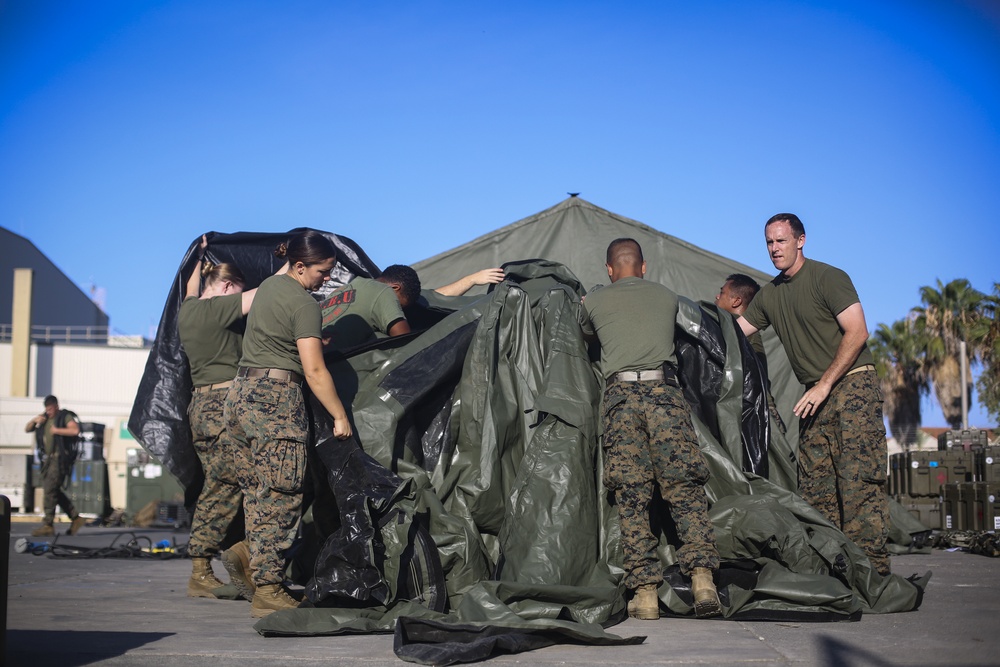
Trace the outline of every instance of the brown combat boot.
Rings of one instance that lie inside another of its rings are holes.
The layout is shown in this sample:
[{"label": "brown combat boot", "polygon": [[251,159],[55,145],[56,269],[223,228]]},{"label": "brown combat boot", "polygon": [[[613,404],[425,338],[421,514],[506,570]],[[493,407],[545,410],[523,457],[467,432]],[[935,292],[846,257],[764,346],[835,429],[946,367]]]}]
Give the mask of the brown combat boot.
[{"label": "brown combat boot", "polygon": [[72,536],[77,534],[81,528],[85,525],[86,521],[83,517],[79,516],[73,519],[68,530],[68,534]]},{"label": "brown combat boot", "polygon": [[54,536],[55,532],[53,526],[50,524],[43,524],[43,525],[35,529],[31,533],[31,537],[41,537]]},{"label": "brown combat boot", "polygon": [[246,540],[233,545],[222,554],[221,559],[226,570],[230,577],[231,583],[235,586],[242,597],[249,601],[253,600],[256,587],[252,578],[252,571],[250,567],[250,554]]},{"label": "brown combat boot", "polygon": [[631,617],[643,620],[655,620],[659,619],[659,611],[657,591],[657,584],[645,584],[638,587],[635,591],[632,599],[627,606],[628,612]]},{"label": "brown combat boot", "polygon": [[691,575],[691,588],[694,600],[695,613],[697,617],[702,618],[716,616],[721,613],[721,605],[713,579],[713,571],[707,568],[693,568]]},{"label": "brown combat boot", "polygon": [[266,584],[256,588],[251,605],[251,617],[256,618],[262,618],[278,610],[295,608],[299,607],[299,602],[289,595],[281,584]]},{"label": "brown combat boot", "polygon": [[211,567],[210,559],[206,558],[198,558],[192,558],[192,574],[188,582],[187,597],[196,597],[215,598],[213,591],[224,586],[224,585],[215,575]]}]

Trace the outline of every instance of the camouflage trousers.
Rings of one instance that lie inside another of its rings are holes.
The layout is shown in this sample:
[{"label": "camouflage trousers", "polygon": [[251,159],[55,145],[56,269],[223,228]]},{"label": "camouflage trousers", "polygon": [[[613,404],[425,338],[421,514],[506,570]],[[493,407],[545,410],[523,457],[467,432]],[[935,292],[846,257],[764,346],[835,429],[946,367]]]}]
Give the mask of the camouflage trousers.
[{"label": "camouflage trousers", "polygon": [[199,558],[210,558],[220,551],[220,546],[241,507],[243,496],[235,475],[234,452],[224,419],[224,408],[227,389],[220,388],[204,392],[194,392],[188,411],[189,421],[192,433],[193,444],[203,469],[205,480],[196,504],[191,527],[189,542],[189,556]]},{"label": "camouflage trousers", "polygon": [[67,477],[61,469],[59,458],[58,454],[49,454],[45,459],[40,470],[43,489],[43,502],[44,512],[43,523],[49,526],[53,525],[57,507],[61,507],[71,520],[79,516],[71,500],[62,489]]},{"label": "camouflage trousers", "polygon": [[297,384],[267,377],[255,378],[237,377],[227,396],[225,408],[226,425],[233,442],[237,478],[244,495],[245,519],[254,580],[257,586],[280,583],[284,580],[285,553],[292,544],[302,504],[307,450],[308,421],[302,391]]},{"label": "camouflage trousers", "polygon": [[799,456],[799,494],[866,553],[879,574],[888,574],[890,570],[886,547],[889,528],[889,513],[886,480],[887,447],[882,412],[882,397],[875,372],[861,372],[845,376],[834,387],[827,399],[813,416],[800,421]]},{"label": "camouflage trousers", "polygon": [[682,573],[689,574],[693,568],[704,567],[714,570],[720,566],[713,527],[708,515],[708,502],[703,486],[710,476],[707,464],[694,437],[694,429],[680,388],[661,382],[613,382],[605,389],[604,402],[605,485],[615,492],[620,523],[626,586],[632,590],[644,584],[663,582],[663,566],[657,554],[659,539],[652,531],[650,512],[656,485],[667,504],[681,543],[675,551]]}]

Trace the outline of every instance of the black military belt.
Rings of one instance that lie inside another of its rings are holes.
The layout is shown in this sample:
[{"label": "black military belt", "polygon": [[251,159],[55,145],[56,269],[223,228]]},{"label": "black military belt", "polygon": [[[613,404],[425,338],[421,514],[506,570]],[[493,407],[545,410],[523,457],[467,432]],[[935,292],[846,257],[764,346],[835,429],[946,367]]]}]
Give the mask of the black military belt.
[{"label": "black military belt", "polygon": [[290,370],[270,368],[258,368],[240,367],[237,372],[237,377],[251,378],[268,377],[274,379],[281,380],[301,385],[304,381],[304,377],[300,374]]},{"label": "black military belt", "polygon": [[230,387],[233,383],[231,379],[229,381],[207,385],[202,386],[194,388],[194,393],[202,393],[217,389],[221,389]]},{"label": "black military belt", "polygon": [[663,381],[665,377],[663,369],[655,369],[657,370],[624,371],[613,374],[611,377],[614,381],[623,382],[648,381]]}]

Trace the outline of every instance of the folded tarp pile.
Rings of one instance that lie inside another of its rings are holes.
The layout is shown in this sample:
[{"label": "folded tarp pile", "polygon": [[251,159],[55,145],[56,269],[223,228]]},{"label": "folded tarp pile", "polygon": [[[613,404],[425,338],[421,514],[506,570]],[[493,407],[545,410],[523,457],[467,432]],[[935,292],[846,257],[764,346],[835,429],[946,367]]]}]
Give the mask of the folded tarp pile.
[{"label": "folded tarp pile", "polygon": [[[504,266],[509,277],[486,296],[446,298],[427,291],[411,320],[428,323],[428,328],[403,340],[387,340],[327,361],[343,399],[350,403],[356,438],[342,443],[330,437],[328,416],[313,402],[313,469],[328,484],[316,490],[312,514],[317,556],[306,590],[310,606],[274,613],[255,624],[260,634],[281,636],[395,632],[395,651],[401,659],[426,664],[468,662],[560,643],[621,644],[644,640],[619,638],[604,629],[626,618],[616,511],[601,482],[600,411],[602,385],[577,322],[583,287],[566,267],[539,259]],[[863,614],[914,610],[921,602],[924,580],[878,576],[861,550],[788,488],[788,448],[768,422],[760,368],[730,315],[683,298],[677,324],[682,382],[713,477],[706,486],[723,564],[718,580],[726,618],[814,621],[856,620]],[[185,482],[197,462],[186,433],[186,366],[176,340],[176,284],[128,426],[135,436]],[[234,257],[258,281],[276,268],[266,253],[280,236],[233,234],[212,237],[209,250],[222,262]],[[667,615],[692,615],[690,586],[676,567],[669,516],[663,511],[657,518],[666,580],[659,593]],[[350,240],[334,237],[353,251],[344,274],[377,275],[378,270]],[[189,250],[176,279],[180,285],[194,261]]]}]

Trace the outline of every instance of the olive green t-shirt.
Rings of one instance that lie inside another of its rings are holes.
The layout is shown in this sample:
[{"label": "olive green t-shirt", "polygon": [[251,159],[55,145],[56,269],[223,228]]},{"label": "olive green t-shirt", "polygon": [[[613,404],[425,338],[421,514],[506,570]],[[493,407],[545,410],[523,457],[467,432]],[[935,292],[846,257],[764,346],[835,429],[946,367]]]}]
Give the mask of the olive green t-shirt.
[{"label": "olive green t-shirt", "polygon": [[178,316],[178,331],[183,349],[189,361],[193,386],[198,387],[229,381],[235,377],[242,350],[243,327],[242,294],[233,294],[201,299],[193,296],[185,299],[180,308]]},{"label": "olive green t-shirt", "polygon": [[67,426],[70,422],[74,421],[79,424],[79,419],[77,415],[71,411],[66,410],[64,411],[60,410],[54,417],[46,420],[42,427],[42,438],[44,445],[44,452],[46,457],[57,456],[61,453],[55,446],[55,437],[51,429],[56,426],[60,413],[65,412],[65,420],[63,427]]},{"label": "olive green t-shirt", "polygon": [[405,317],[394,290],[390,285],[368,278],[356,277],[349,283],[339,288],[321,303],[323,337],[331,339],[327,346],[336,350],[346,350],[375,339],[376,333],[387,334],[392,325]]},{"label": "olive green t-shirt", "polygon": [[[803,384],[810,384],[819,380],[834,358],[843,336],[836,317],[848,307],[860,301],[853,283],[844,271],[823,263],[807,259],[801,269],[790,279],[781,274],[763,287],[751,302],[743,316],[752,325],[758,329],[773,325],[785,349],[798,381]],[[850,368],[854,368],[874,363],[871,353],[866,344]]]},{"label": "olive green t-shirt", "polygon": [[293,278],[286,274],[268,277],[259,287],[248,317],[240,366],[255,368],[274,368],[288,370],[302,374],[303,370],[297,347],[296,341],[303,338],[320,338],[320,310],[318,302]]},{"label": "olive green t-shirt", "polygon": [[677,295],[663,284],[635,277],[627,277],[587,294],[581,315],[581,323],[586,334],[597,336],[601,346],[601,372],[605,378],[620,371],[657,369],[665,362],[676,364],[674,338],[678,305]]}]

